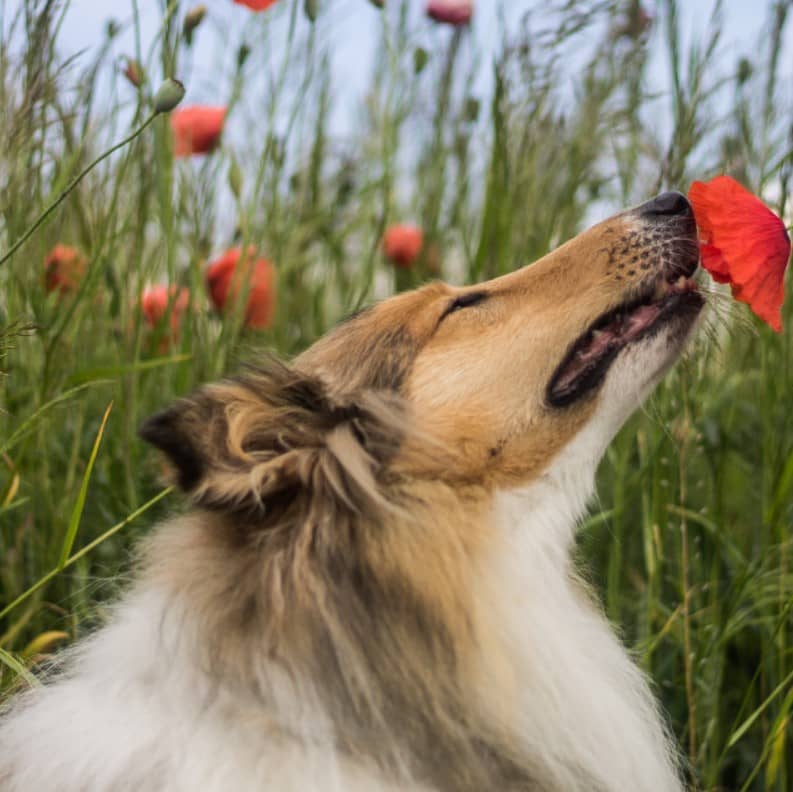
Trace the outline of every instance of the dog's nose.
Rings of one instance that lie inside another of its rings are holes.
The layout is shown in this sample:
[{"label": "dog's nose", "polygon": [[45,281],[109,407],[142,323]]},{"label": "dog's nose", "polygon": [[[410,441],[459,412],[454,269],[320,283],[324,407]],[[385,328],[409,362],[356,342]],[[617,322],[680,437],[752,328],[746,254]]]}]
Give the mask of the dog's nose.
[{"label": "dog's nose", "polygon": [[666,216],[690,215],[694,213],[687,198],[679,192],[675,191],[671,191],[662,193],[655,198],[643,204],[639,208],[639,214],[647,218]]}]

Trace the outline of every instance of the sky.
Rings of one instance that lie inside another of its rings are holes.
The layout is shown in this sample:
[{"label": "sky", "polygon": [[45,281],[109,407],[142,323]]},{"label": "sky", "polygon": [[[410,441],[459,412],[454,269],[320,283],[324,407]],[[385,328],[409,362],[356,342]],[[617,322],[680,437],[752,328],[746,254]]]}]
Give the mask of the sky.
[{"label": "sky", "polygon": [[[379,12],[366,0],[324,0],[325,7],[333,6],[331,14],[326,14],[322,24],[333,26],[330,34],[339,45],[332,48],[333,85],[346,87],[342,93],[335,93],[333,123],[337,131],[342,133],[354,125],[378,41]],[[197,33],[193,67],[186,102],[220,103],[213,91],[217,69],[228,65],[234,54],[228,51],[227,41],[239,41],[243,34],[254,47],[258,20],[247,9],[228,0],[207,0],[208,17]],[[544,8],[544,0],[477,0],[471,34],[475,48],[481,55],[481,68],[473,89],[485,99],[490,87],[492,58],[501,38],[501,24],[509,31],[516,29],[526,10]],[[102,42],[107,21],[111,16],[126,24],[132,17],[132,0],[71,0],[64,22],[60,39],[66,54],[89,50]],[[737,53],[755,58],[763,55],[757,48],[765,21],[768,3],[761,0],[724,0],[724,37],[721,48],[733,64]],[[681,25],[685,41],[705,34],[712,19],[715,0],[679,0]],[[161,18],[161,0],[138,0],[144,46],[155,37]],[[448,31],[420,22],[425,0],[404,0],[410,7],[414,18],[424,37],[422,43],[429,47]],[[134,51],[134,38],[127,24],[113,48],[119,54]],[[280,24],[285,24],[291,0],[284,0],[265,14],[281,14]],[[793,52],[793,24],[788,24],[785,57],[789,61]],[[661,83],[666,79],[664,66],[658,54],[651,68],[658,72]],[[650,0],[644,4],[652,14],[659,13]],[[182,1],[181,8],[186,10],[196,3]],[[781,72],[793,73],[793,62]],[[21,0],[10,0],[10,10],[13,6]]]}]

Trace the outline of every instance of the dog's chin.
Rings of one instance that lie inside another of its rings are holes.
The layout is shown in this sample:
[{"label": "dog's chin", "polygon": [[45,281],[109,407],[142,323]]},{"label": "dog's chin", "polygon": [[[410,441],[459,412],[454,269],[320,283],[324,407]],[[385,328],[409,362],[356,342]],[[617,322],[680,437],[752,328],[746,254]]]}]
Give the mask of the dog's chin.
[{"label": "dog's chin", "polygon": [[695,329],[702,305],[692,303],[687,310],[683,310],[663,323],[656,330],[622,349],[606,373],[600,390],[598,411],[603,419],[605,435],[604,440],[607,444],[631,415],[652,392],[668,371],[680,357],[688,340]]}]

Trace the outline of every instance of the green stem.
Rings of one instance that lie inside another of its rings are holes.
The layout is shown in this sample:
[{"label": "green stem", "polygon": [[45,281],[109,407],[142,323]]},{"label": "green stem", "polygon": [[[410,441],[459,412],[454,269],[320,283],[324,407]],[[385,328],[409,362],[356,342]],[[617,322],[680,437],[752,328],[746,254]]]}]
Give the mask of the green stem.
[{"label": "green stem", "polygon": [[53,569],[41,578],[0,611],[0,620],[11,611],[65,569],[89,553],[96,547],[126,526],[174,490],[174,486],[170,486],[160,492],[133,512],[75,553],[64,563]]},{"label": "green stem", "polygon": [[160,113],[154,112],[135,131],[99,156],[83,169],[65,188],[54,202],[47,207],[24,233],[12,246],[8,252],[0,259],[1,267],[32,235],[46,220],[49,216],[66,198],[87,174],[102,161],[116,151],[129,143],[144,131]]}]

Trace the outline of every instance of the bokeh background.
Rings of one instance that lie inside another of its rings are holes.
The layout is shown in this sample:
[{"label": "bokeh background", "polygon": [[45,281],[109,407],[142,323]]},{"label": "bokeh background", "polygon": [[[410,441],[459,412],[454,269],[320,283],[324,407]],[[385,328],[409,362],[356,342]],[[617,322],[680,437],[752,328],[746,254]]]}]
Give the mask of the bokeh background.
[{"label": "bokeh background", "polygon": [[[692,181],[727,172],[763,198],[790,224],[789,182],[793,165],[793,5],[787,0],[696,2],[617,0],[475,1],[471,24],[457,27],[427,19],[424,0],[387,0],[383,9],[367,0],[279,0],[259,14],[229,0],[212,0],[188,37],[183,24],[197,4],[183,1],[9,0],[0,3],[0,259],[82,170],[149,119],[154,94],[165,77],[178,77],[188,90],[182,104],[225,108],[222,132],[208,152],[182,157],[166,113],[90,170],[36,232],[0,268],[0,697],[30,683],[45,656],[100,624],[130,571],[134,543],[157,519],[184,507],[175,493],[163,493],[158,459],[135,436],[142,419],[201,382],[216,379],[268,348],[292,356],[361,304],[436,277],[469,283],[526,265],[599,218],[670,187],[686,191]],[[659,690],[695,789],[789,791],[793,786],[793,578],[790,567],[793,514],[793,367],[790,310],[778,336],[712,285],[708,318],[692,351],[615,441],[599,471],[599,495],[579,542],[581,564]],[[388,230],[408,228],[421,242],[406,254],[383,249]]]}]

